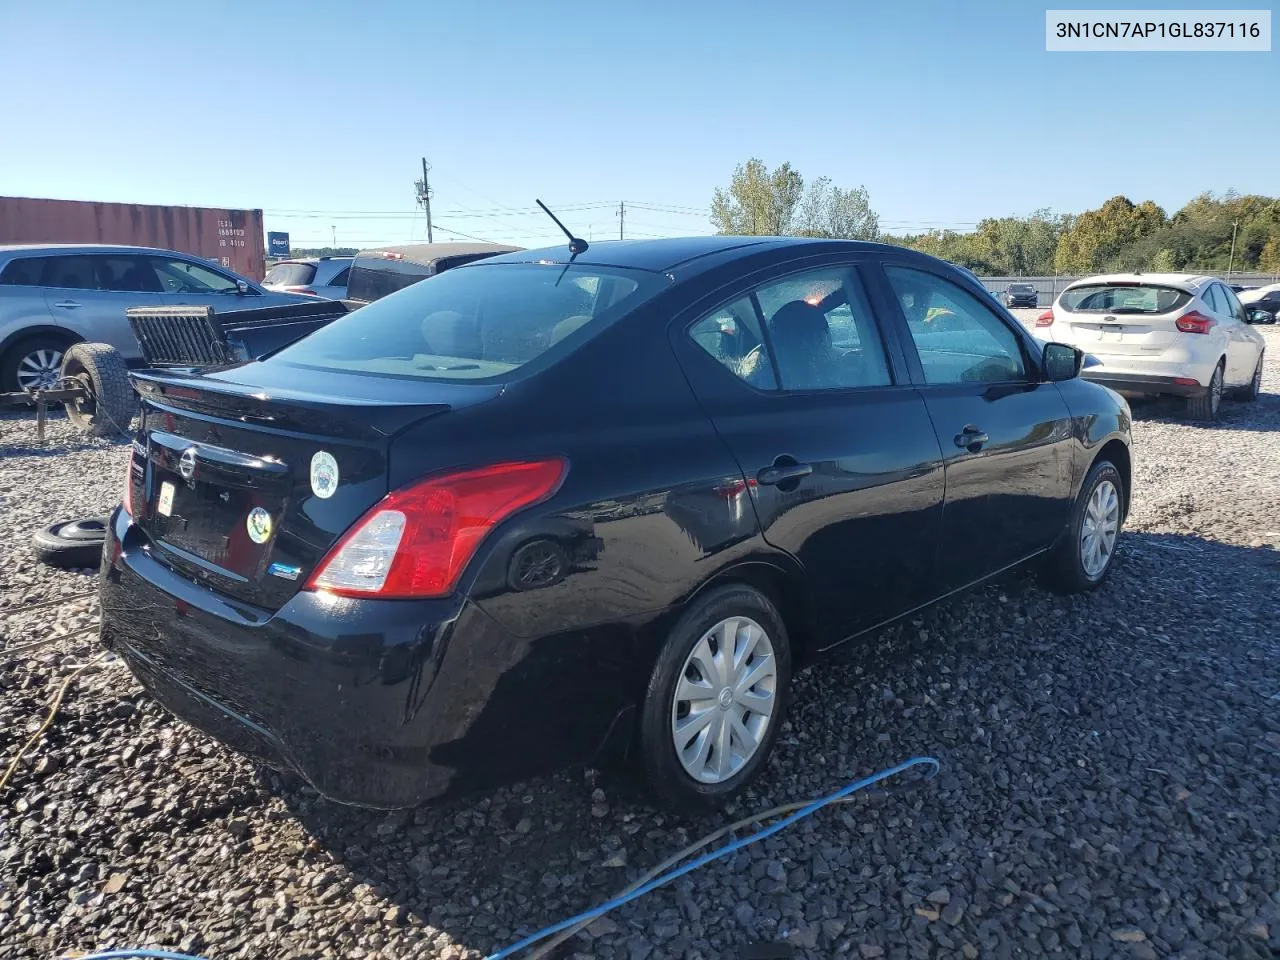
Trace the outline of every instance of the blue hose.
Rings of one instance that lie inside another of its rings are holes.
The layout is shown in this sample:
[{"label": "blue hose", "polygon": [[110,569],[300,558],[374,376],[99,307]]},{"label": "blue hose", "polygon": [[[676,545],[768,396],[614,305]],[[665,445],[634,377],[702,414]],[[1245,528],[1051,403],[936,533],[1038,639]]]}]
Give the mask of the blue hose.
[{"label": "blue hose", "polygon": [[156,958],[156,960],[206,960],[204,958],[182,953],[155,949],[140,949],[116,949],[75,958],[75,960],[127,960],[127,958]]},{"label": "blue hose", "polygon": [[652,880],[636,889],[582,913],[544,928],[505,948],[488,956],[485,960],[504,960],[546,938],[585,921],[594,919],[607,913],[709,863],[742,849],[776,833],[832,803],[916,766],[927,765],[932,769],[925,779],[931,779],[940,769],[940,763],[934,757],[914,757],[895,766],[850,784],[831,794],[816,800],[772,825],[701,856]]},{"label": "blue hose", "polygon": [[[585,921],[593,920],[674,880],[712,862],[775,834],[828,805],[916,766],[926,765],[931,768],[925,779],[931,779],[940,769],[940,763],[933,757],[913,757],[893,767],[849,784],[833,793],[818,799],[768,827],[732,842],[655,878],[632,891],[603,903],[594,908],[544,928],[489,956],[485,960],[504,960],[546,938]],[[157,960],[206,960],[189,954],[153,949],[119,949],[83,956],[76,960],[132,960],[136,958],[153,958]]]}]

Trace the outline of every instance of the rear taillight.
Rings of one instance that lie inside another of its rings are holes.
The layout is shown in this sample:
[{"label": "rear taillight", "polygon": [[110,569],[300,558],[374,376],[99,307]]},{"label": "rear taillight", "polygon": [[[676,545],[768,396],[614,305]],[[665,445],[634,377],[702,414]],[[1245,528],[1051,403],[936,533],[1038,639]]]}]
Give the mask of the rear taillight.
[{"label": "rear taillight", "polygon": [[1053,324],[1054,319],[1052,310],[1047,310],[1036,318],[1035,325],[1038,328],[1047,327]]},{"label": "rear taillight", "polygon": [[303,588],[356,597],[403,598],[438,597],[450,593],[483,539],[496,525],[519,510],[548,498],[559,488],[569,465],[562,459],[507,463],[434,477],[390,493],[355,524],[321,562]]},{"label": "rear taillight", "polygon": [[1177,329],[1182,332],[1196,334],[1208,334],[1216,322],[1212,319],[1196,311],[1190,311],[1176,320]]}]

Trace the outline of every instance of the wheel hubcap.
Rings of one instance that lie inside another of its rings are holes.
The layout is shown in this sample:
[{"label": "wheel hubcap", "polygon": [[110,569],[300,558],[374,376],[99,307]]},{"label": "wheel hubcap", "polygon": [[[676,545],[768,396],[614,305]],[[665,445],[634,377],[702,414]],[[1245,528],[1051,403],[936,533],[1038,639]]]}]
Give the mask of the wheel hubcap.
[{"label": "wheel hubcap", "polygon": [[1118,492],[1114,484],[1108,480],[1104,480],[1095,487],[1087,505],[1081,528],[1080,547],[1081,562],[1085,572],[1091,579],[1098,579],[1105,571],[1113,555],[1118,534],[1120,510]]},{"label": "wheel hubcap", "polygon": [[759,624],[747,617],[731,617],[716,624],[696,642],[679,675],[671,715],[672,742],[682,766],[689,775],[701,783],[719,783],[737,773],[757,753],[767,731],[776,704],[777,664],[769,636]]},{"label": "wheel hubcap", "polygon": [[54,386],[59,378],[62,360],[62,353],[55,349],[41,349],[32,352],[23,357],[18,364],[17,377],[19,387],[23,390],[48,389]]}]

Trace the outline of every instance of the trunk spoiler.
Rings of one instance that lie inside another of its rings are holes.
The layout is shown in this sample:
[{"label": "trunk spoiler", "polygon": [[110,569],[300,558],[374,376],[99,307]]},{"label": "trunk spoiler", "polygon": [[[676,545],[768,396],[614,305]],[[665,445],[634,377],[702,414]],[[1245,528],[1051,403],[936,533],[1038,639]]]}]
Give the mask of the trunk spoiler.
[{"label": "trunk spoiler", "polygon": [[[388,389],[388,399],[361,399],[337,389],[322,393],[296,388],[237,383],[183,370],[147,370],[130,372],[130,380],[141,397],[151,405],[304,434],[321,434],[354,440],[381,441],[422,420],[448,412],[461,402],[468,404],[500,394],[501,387],[441,385],[412,384],[422,399],[412,398],[406,389]],[[328,378],[319,373],[310,379],[324,384]]]}]

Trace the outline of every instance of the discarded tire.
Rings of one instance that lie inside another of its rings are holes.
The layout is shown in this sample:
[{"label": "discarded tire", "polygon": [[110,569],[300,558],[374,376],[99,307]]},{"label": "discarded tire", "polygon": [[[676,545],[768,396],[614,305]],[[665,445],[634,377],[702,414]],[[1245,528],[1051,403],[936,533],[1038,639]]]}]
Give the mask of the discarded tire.
[{"label": "discarded tire", "polygon": [[108,518],[90,518],[53,524],[33,534],[33,546],[37,557],[42,563],[61,568],[95,568],[99,567]]},{"label": "discarded tire", "polygon": [[62,361],[62,378],[68,385],[75,383],[85,388],[88,397],[65,403],[67,416],[76,428],[92,435],[102,437],[128,433],[137,405],[134,392],[128,380],[128,368],[122,356],[111,346],[99,343],[77,343],[67,349]]}]

